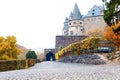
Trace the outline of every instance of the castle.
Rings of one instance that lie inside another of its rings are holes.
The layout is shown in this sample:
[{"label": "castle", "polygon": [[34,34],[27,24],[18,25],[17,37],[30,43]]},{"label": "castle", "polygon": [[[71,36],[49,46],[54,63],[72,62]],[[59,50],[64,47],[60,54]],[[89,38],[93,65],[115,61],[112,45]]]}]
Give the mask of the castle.
[{"label": "castle", "polygon": [[[81,15],[81,14],[78,7],[77,3],[76,2],[73,10],[73,12],[71,12],[69,18],[66,17],[64,24],[64,26],[62,30],[62,35],[58,36],[56,36],[55,49],[44,49],[44,52],[46,56],[45,58],[49,60],[50,60],[52,57],[54,61],[55,52],[57,52],[59,47],[65,47],[72,43],[85,39],[85,38],[89,36],[86,36],[86,32],[90,32],[89,31],[94,29],[98,30],[96,29],[104,30],[106,25],[106,24],[103,18],[103,13],[104,7],[99,6],[95,5],[93,7],[90,11],[88,11],[87,15]],[[48,56],[46,55],[50,53],[53,53],[53,55],[51,54]]]},{"label": "castle", "polygon": [[101,6],[94,5],[91,9],[92,10],[88,11],[87,15],[81,15],[81,13],[78,7],[77,3],[76,2],[73,10],[74,11],[70,13],[69,18],[67,16],[64,23],[64,26],[62,30],[62,34],[66,36],[76,36],[85,35],[86,33],[87,32],[91,30],[96,29],[104,30],[106,25],[106,24],[103,18],[103,14],[104,6],[101,7]]}]

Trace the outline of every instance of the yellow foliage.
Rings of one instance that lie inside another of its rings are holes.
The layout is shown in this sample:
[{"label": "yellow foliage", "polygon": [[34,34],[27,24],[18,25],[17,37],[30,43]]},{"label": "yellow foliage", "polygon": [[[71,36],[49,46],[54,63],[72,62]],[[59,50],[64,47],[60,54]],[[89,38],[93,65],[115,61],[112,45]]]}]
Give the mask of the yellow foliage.
[{"label": "yellow foliage", "polygon": [[8,36],[5,38],[1,36],[0,37],[0,59],[4,60],[2,59],[6,60],[10,60],[15,59],[17,58],[17,54],[18,56],[21,52],[22,54],[22,50],[18,48],[17,47],[16,41],[16,37],[12,36]]},{"label": "yellow foliage", "polygon": [[58,58],[69,55],[80,55],[81,54],[83,50],[89,50],[91,48],[96,48],[98,46],[98,42],[101,40],[103,40],[103,38],[101,37],[89,37],[79,42],[76,42],[71,44],[59,51],[55,54],[56,59],[60,59]]},{"label": "yellow foliage", "polygon": [[9,57],[8,56],[4,54],[4,56],[3,54],[0,58],[0,60],[9,60]]}]

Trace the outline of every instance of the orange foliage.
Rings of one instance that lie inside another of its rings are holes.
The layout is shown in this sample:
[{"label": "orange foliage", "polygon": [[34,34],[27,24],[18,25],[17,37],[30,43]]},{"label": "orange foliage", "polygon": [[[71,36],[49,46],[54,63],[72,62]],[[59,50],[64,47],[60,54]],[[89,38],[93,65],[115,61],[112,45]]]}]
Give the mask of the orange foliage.
[{"label": "orange foliage", "polygon": [[115,33],[114,34],[113,29],[116,29],[120,27],[120,22],[118,22],[118,24],[110,26],[108,26],[106,27],[106,31],[104,33],[104,37],[115,45],[115,46],[120,47],[120,32]]},{"label": "orange foliage", "polygon": [[85,34],[89,36],[103,36],[103,30],[98,28],[94,28],[96,29],[92,29],[86,32]]}]

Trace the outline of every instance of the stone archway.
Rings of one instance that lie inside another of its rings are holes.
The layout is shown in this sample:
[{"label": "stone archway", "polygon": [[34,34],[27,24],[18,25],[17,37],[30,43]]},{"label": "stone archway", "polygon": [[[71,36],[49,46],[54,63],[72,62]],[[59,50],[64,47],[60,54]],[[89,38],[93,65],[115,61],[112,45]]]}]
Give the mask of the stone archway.
[{"label": "stone archway", "polygon": [[51,52],[50,52],[46,54],[46,61],[55,61],[55,55]]}]

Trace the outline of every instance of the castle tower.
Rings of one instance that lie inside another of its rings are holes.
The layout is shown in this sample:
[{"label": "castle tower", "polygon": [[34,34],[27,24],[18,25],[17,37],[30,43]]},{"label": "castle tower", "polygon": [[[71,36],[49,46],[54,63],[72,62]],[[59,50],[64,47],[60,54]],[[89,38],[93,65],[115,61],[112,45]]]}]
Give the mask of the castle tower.
[{"label": "castle tower", "polygon": [[93,30],[99,30],[104,31],[106,24],[103,18],[103,14],[104,6],[99,6],[95,5],[89,10],[91,11],[88,11],[87,15],[83,15],[85,16],[81,15],[81,14],[77,4],[76,2],[75,4],[72,12],[70,13],[69,18],[66,18],[64,24],[63,31],[63,35],[72,36],[76,36],[85,35],[89,32]]},{"label": "castle tower", "polygon": [[66,17],[64,24],[63,31],[62,29],[63,33],[61,34],[68,35],[68,18]]},{"label": "castle tower", "polygon": [[[67,35],[73,36],[78,35],[83,35],[84,30],[83,25],[83,21],[82,16],[79,10],[77,3],[75,3],[74,8],[72,13],[71,11],[67,24],[68,22],[67,30],[66,28],[66,24],[65,26],[66,21],[65,19],[63,31],[63,35]],[[66,34],[66,33],[67,33],[68,34]]]}]

